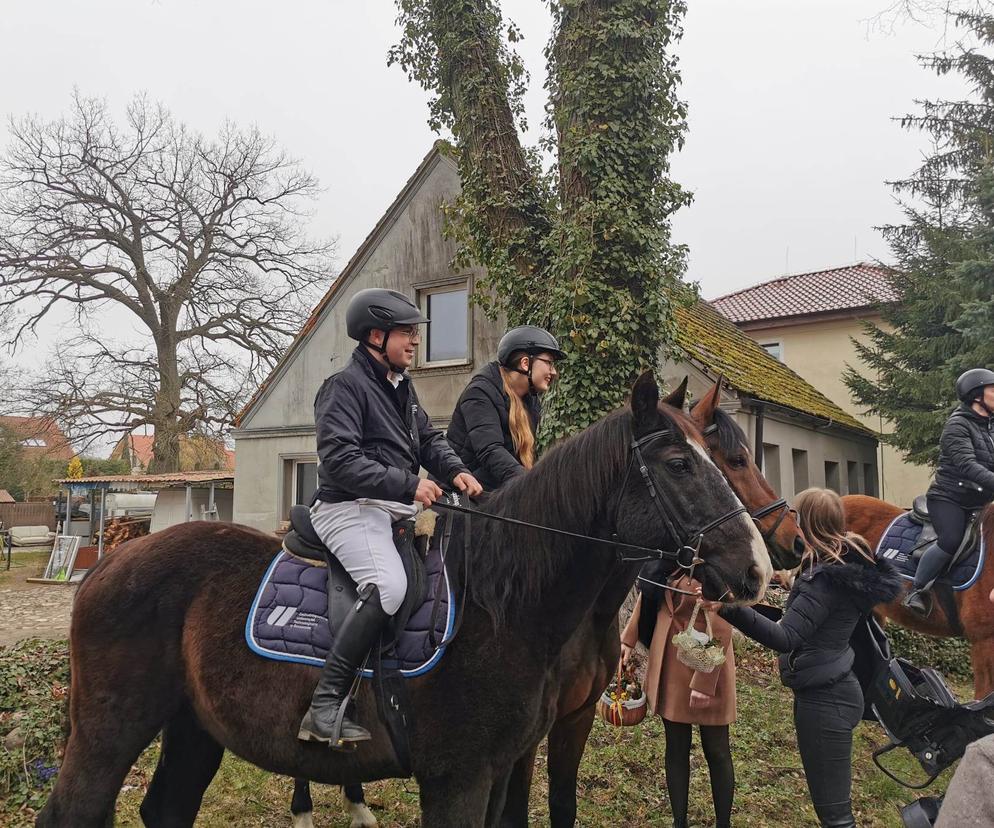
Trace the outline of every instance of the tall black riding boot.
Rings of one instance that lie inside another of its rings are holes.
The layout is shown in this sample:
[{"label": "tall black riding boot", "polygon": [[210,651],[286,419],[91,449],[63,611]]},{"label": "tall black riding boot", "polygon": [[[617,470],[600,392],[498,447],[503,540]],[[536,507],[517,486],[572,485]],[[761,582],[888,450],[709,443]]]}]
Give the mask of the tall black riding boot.
[{"label": "tall black riding boot", "polygon": [[369,740],[371,734],[344,714],[342,718],[340,734],[336,735],[336,724],[342,707],[369,651],[378,641],[380,633],[391,617],[382,610],[377,587],[371,584],[361,589],[359,599],[342,624],[327,658],[309,708],[301,723],[297,738],[306,741],[331,742],[332,746]]},{"label": "tall black riding boot", "polygon": [[827,805],[815,805],[814,807],[822,828],[856,828],[856,823],[853,816],[850,802],[846,802]]}]

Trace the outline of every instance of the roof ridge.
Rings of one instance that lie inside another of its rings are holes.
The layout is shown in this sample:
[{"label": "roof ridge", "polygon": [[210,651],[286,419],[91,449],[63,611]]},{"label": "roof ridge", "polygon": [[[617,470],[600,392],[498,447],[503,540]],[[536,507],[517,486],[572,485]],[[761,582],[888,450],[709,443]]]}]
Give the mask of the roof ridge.
[{"label": "roof ridge", "polygon": [[856,261],[849,264],[809,271],[801,271],[783,275],[757,282],[736,290],[707,300],[709,302],[716,302],[730,298],[757,288],[807,276],[814,276],[856,268],[863,268],[886,271],[893,270],[889,266],[877,263],[864,261]]}]

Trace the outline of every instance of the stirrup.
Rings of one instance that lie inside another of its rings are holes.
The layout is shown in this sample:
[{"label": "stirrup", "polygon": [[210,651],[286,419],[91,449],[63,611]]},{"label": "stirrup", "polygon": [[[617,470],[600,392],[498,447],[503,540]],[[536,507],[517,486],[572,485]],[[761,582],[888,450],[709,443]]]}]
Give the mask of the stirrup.
[{"label": "stirrup", "polygon": [[911,610],[922,617],[928,617],[931,613],[933,604],[932,600],[931,591],[926,589],[912,589],[905,597],[902,602],[903,606]]}]

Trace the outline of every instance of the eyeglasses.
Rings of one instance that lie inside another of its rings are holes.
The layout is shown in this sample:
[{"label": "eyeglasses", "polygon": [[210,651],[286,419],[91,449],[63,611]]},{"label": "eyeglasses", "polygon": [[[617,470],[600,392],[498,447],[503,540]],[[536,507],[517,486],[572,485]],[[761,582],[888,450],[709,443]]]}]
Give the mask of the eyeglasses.
[{"label": "eyeglasses", "polygon": [[408,328],[394,328],[391,333],[403,335],[410,341],[414,341],[420,338],[421,332],[418,328],[414,327]]},{"label": "eyeglasses", "polygon": [[545,362],[548,366],[554,370],[556,370],[556,366],[555,361],[550,359],[538,356],[534,356],[531,358],[535,361]]}]

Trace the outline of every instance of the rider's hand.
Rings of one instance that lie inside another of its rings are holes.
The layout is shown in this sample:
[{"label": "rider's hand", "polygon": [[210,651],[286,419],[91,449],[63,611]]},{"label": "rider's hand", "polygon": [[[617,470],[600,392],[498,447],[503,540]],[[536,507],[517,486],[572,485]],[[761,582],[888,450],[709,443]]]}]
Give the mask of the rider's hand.
[{"label": "rider's hand", "polygon": [[621,663],[622,667],[626,666],[630,660],[633,649],[634,648],[624,643],[621,643]]},{"label": "rider's hand", "polygon": [[430,507],[443,493],[441,488],[435,483],[428,479],[420,479],[417,488],[414,500],[426,507]]},{"label": "rider's hand", "polygon": [[463,472],[456,475],[452,481],[455,488],[470,497],[475,497],[482,493],[483,489],[481,485],[473,475],[467,472]]},{"label": "rider's hand", "polygon": [[712,697],[699,691],[692,689],[690,697],[690,708],[701,708],[709,706],[712,700]]}]

